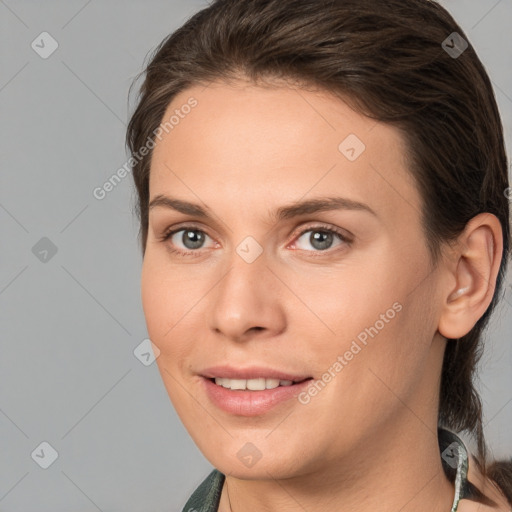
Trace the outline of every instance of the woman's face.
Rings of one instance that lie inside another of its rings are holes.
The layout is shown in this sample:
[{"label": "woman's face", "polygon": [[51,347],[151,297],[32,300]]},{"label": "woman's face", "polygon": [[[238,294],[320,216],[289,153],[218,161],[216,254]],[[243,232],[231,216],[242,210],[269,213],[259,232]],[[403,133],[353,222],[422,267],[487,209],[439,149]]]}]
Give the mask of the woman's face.
[{"label": "woman's face", "polygon": [[225,473],[244,478],[289,478],[350,461],[351,466],[377,450],[384,440],[436,428],[437,391],[444,341],[438,333],[440,270],[432,271],[420,220],[420,198],[405,163],[401,136],[395,129],[357,114],[340,100],[325,93],[285,88],[261,88],[242,82],[230,86],[216,81],[207,87],[190,87],[174,99],[161,122],[174,118],[154,150],[151,166],[149,228],[142,273],[142,300],[149,336],[159,352],[157,363],[172,403],[192,438],[211,463]]}]

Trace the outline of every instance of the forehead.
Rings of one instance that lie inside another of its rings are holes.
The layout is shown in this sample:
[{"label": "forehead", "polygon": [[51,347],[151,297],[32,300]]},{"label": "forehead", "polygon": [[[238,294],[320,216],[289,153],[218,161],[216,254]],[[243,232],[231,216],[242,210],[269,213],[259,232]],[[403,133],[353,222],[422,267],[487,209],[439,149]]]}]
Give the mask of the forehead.
[{"label": "forehead", "polygon": [[215,82],[207,86],[190,87],[177,95],[168,107],[162,119],[162,127],[167,121],[167,128],[155,145],[150,174],[150,198],[158,194],[172,193],[186,199],[200,199],[213,207],[216,200],[222,206],[242,207],[296,200],[306,196],[324,195],[335,192],[354,200],[366,202],[390,224],[404,217],[419,219],[420,197],[406,163],[403,137],[397,129],[357,113],[340,99],[324,91],[314,91],[284,87],[260,87],[241,81],[235,84]]}]

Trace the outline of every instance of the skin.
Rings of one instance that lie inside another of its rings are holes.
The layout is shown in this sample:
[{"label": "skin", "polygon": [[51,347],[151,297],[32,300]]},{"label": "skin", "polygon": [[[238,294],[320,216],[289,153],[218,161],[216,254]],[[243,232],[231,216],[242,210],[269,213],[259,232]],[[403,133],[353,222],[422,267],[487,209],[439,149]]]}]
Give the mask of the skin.
[{"label": "skin", "polygon": [[[141,278],[142,300],[149,336],[161,353],[156,360],[167,392],[186,429],[210,463],[226,475],[219,512],[323,510],[365,511],[449,511],[455,490],[443,473],[437,441],[437,396],[446,337],[457,338],[467,333],[485,311],[492,297],[502,250],[500,222],[493,215],[481,214],[470,222],[456,245],[446,247],[438,267],[432,267],[420,221],[421,198],[404,160],[405,147],[398,130],[363,116],[329,93],[278,86],[259,87],[241,80],[229,85],[221,82],[191,87],[176,96],[164,116],[165,120],[192,96],[199,104],[155,145],[150,172],[150,200],[161,194],[207,206],[213,217],[205,219],[160,206],[150,209],[148,237]],[[396,302],[403,307],[307,405],[293,399],[255,418],[225,413],[208,400],[199,372],[209,366],[226,363],[236,366],[262,365],[319,379],[365,328],[372,326]],[[337,210],[312,213],[276,222],[269,212],[294,201],[338,195],[369,205],[376,215],[360,210]],[[182,231],[165,241],[161,240],[167,229],[191,225],[206,234],[203,246],[196,250],[183,245]],[[349,243],[333,235],[332,244],[322,251],[310,240],[316,229],[337,228],[350,237]],[[253,263],[246,262],[235,250],[247,236],[253,237],[264,251]],[[352,162],[337,147],[350,134],[355,134],[367,148]],[[249,469],[238,459],[237,453],[248,441],[257,447],[262,458]],[[178,256],[171,248],[198,254]],[[471,510],[462,501],[459,510]]]}]

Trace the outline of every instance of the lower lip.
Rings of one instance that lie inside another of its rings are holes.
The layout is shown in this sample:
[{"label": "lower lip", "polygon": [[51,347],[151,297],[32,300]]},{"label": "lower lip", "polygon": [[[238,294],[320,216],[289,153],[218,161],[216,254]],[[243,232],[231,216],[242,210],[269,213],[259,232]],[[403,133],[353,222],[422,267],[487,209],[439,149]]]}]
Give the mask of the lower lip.
[{"label": "lower lip", "polygon": [[295,397],[309,385],[311,379],[295,384],[288,386],[280,386],[276,388],[257,391],[232,390],[219,385],[207,378],[203,377],[206,393],[211,401],[218,407],[228,413],[241,416],[255,416],[264,414],[280,404]]}]

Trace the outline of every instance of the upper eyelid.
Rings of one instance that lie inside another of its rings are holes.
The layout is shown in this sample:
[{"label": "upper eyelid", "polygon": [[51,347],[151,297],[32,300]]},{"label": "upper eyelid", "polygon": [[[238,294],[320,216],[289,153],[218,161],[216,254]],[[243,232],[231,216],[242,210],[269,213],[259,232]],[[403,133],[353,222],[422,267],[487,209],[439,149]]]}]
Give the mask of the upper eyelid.
[{"label": "upper eyelid", "polygon": [[[194,224],[195,223],[187,223],[183,225],[173,226],[167,228],[163,231],[163,235],[173,232],[175,233],[187,229],[200,231],[208,235],[208,231],[202,227]],[[337,232],[338,231],[346,231],[346,230],[332,226],[328,224],[317,221],[318,223],[316,225],[300,228],[295,229],[294,232],[297,231],[297,234],[302,234],[310,230],[315,229]],[[314,221],[308,221],[311,222],[316,222]]]}]

